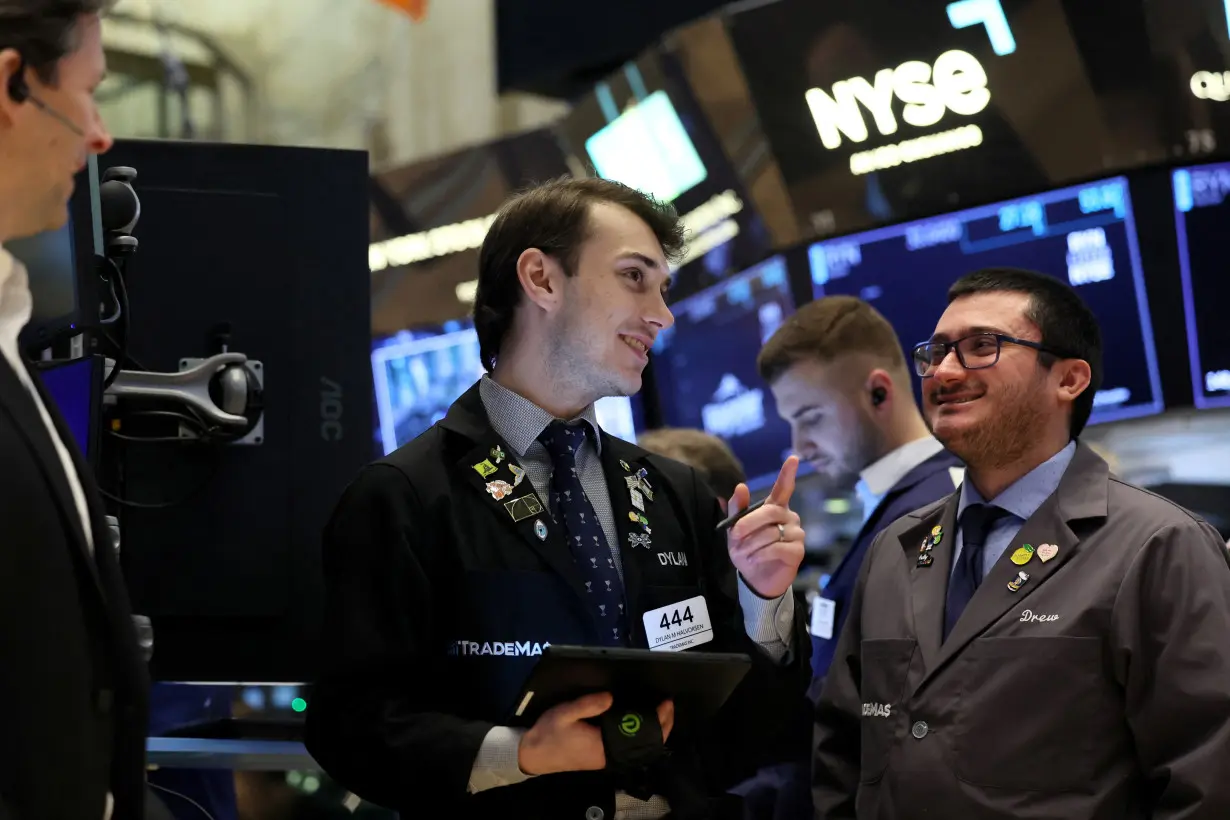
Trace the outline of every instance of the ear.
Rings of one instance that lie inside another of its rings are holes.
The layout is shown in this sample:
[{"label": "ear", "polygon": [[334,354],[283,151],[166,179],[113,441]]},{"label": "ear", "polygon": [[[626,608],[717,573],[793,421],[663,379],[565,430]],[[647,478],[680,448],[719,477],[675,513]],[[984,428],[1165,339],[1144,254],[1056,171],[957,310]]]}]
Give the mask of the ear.
[{"label": "ear", "polygon": [[552,312],[560,306],[563,300],[562,285],[565,276],[562,266],[555,258],[537,248],[530,248],[523,251],[517,261],[517,276],[523,290],[530,301],[545,311]]},{"label": "ear", "polygon": [[1056,363],[1053,368],[1058,371],[1057,396],[1063,401],[1072,402],[1086,390],[1090,387],[1092,374],[1090,366],[1086,361],[1079,359],[1068,359]]},{"label": "ear", "polygon": [[16,49],[8,48],[0,51],[0,120],[11,121],[19,104],[10,97],[8,89],[12,78],[22,70],[22,60]]},{"label": "ear", "polygon": [[[894,394],[894,386],[891,376],[883,368],[875,368],[868,374],[864,384],[864,399],[874,412],[890,407]],[[873,400],[873,396],[882,396],[878,402]]]}]

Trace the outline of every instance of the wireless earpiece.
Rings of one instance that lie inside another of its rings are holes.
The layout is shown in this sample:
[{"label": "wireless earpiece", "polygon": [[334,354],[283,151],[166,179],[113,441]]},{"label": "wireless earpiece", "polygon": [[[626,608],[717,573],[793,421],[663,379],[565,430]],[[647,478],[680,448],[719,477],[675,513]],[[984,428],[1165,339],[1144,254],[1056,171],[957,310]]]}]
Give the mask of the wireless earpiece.
[{"label": "wireless earpiece", "polygon": [[876,387],[871,392],[871,401],[874,406],[879,406],[886,400],[886,393],[885,389],[881,387]]}]

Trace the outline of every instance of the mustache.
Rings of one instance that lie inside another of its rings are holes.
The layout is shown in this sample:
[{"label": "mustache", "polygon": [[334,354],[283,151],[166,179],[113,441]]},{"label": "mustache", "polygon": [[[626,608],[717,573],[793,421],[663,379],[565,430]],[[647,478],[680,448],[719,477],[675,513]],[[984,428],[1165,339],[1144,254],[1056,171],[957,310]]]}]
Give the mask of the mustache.
[{"label": "mustache", "polygon": [[952,396],[973,393],[982,393],[986,392],[984,385],[971,381],[960,385],[951,387],[937,386],[933,388],[929,393],[932,400],[937,402],[942,401]]}]

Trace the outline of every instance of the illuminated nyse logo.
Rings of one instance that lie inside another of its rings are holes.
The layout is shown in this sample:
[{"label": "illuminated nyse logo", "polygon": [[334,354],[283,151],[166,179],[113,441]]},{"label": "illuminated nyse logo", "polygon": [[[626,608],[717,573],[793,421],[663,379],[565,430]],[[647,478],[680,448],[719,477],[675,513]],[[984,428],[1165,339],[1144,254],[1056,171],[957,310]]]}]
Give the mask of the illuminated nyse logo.
[{"label": "illuminated nyse logo", "polygon": [[1067,255],[1068,277],[1071,285],[1076,286],[1111,280],[1114,276],[1113,254],[1108,244],[1104,229],[1099,227],[1072,232],[1067,235]]},{"label": "illuminated nyse logo", "polygon": [[843,134],[854,142],[864,142],[870,134],[860,104],[867,109],[880,133],[886,136],[895,134],[899,128],[894,109],[894,99],[905,103],[900,117],[908,124],[917,127],[927,127],[937,124],[948,110],[971,117],[985,109],[990,100],[985,71],[977,59],[966,51],[954,50],[941,54],[932,66],[920,61],[906,61],[895,69],[885,68],[876,73],[873,84],[861,76],[834,83],[832,95],[819,88],[808,89],[806,98],[824,146],[829,149],[839,148]]},{"label": "illuminated nyse logo", "polygon": [[753,432],[763,427],[765,422],[763,391],[759,389],[749,389],[733,374],[727,373],[722,378],[713,396],[713,402],[702,407],[702,421],[705,431],[722,438],[731,438]]},{"label": "illuminated nyse logo", "polygon": [[[895,106],[902,103],[900,118],[912,127],[925,128],[937,125],[947,112],[972,117],[985,109],[991,100],[985,69],[974,55],[955,48],[939,55],[932,65],[914,59],[876,73],[872,82],[860,76],[834,83],[831,94],[820,88],[811,88],[804,94],[823,145],[830,151],[841,146],[843,135],[854,143],[866,142],[870,134],[861,105],[869,114],[882,137],[896,134],[899,127]],[[850,155],[851,173],[867,173],[982,145],[983,137],[980,127],[971,124]],[[983,24],[995,54],[1002,56],[1016,51],[1015,41],[999,0],[960,0],[946,6],[950,23],[957,29]]]}]

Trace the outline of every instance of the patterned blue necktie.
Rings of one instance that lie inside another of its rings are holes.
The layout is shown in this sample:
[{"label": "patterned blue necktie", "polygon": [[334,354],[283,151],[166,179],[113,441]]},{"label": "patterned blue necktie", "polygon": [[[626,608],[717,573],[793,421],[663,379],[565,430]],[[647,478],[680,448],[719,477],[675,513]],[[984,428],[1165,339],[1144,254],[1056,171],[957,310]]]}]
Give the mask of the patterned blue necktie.
[{"label": "patterned blue necktie", "polygon": [[551,484],[551,507],[558,522],[564,525],[574,562],[580,569],[587,591],[587,600],[591,607],[602,643],[608,646],[626,646],[627,634],[623,586],[603,530],[579,479],[576,466],[576,452],[585,440],[584,426],[572,426],[554,420],[539,437],[554,463]]}]

